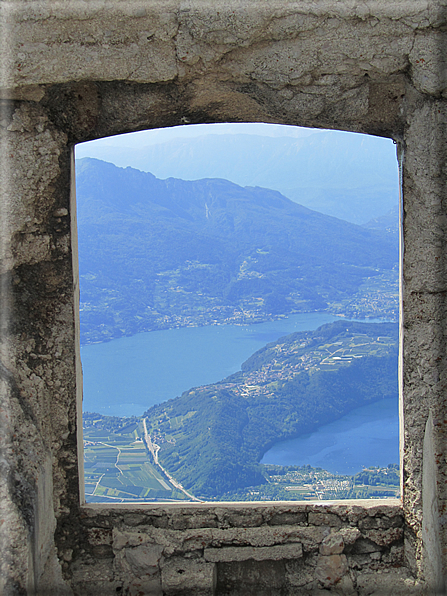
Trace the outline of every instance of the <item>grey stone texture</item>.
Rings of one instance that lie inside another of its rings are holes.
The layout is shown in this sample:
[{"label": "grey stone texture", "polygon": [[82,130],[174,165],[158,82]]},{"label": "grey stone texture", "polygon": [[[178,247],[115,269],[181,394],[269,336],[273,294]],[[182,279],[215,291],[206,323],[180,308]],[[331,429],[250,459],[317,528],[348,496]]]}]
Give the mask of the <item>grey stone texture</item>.
[{"label": "grey stone texture", "polygon": [[[1,482],[0,487],[0,594],[106,595],[111,594],[210,594],[255,596],[305,594],[441,594],[446,592],[447,547],[446,264],[446,3],[442,0],[339,0],[227,1],[213,3],[202,0],[6,1],[1,2],[0,165],[0,300]],[[395,139],[401,167],[402,293],[400,362],[403,490],[402,502],[149,506],[140,507],[86,506],[82,503],[82,451],[76,226],[72,150],[76,143],[113,134],[180,124],[229,121],[258,121],[365,132]]]}]

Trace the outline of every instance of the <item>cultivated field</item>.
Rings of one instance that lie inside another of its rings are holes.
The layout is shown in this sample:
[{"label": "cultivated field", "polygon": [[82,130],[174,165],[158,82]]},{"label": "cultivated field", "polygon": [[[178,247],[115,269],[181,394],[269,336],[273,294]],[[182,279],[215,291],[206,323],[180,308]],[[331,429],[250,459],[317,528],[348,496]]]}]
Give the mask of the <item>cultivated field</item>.
[{"label": "cultivated field", "polygon": [[98,429],[94,427],[84,428],[84,454],[85,492],[87,502],[132,502],[181,500],[184,495],[175,489],[158,468],[151,463],[151,458],[146,449],[142,439],[142,433],[138,423],[134,423],[116,433],[111,430]]}]

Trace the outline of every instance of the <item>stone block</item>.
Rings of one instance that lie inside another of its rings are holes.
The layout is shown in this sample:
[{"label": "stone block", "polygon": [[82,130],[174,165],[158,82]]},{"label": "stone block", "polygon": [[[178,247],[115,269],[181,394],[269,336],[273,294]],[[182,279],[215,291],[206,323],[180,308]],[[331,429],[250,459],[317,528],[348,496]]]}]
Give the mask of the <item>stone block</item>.
[{"label": "stone block", "polygon": [[221,523],[228,526],[233,527],[249,528],[254,527],[258,527],[262,525],[264,521],[263,517],[261,512],[251,510],[247,511],[236,511],[226,510],[224,514],[221,519]]},{"label": "stone block", "polygon": [[381,529],[386,529],[391,528],[402,527],[403,523],[403,518],[400,516],[386,517],[388,516],[379,517],[375,517],[369,516],[359,521],[358,526],[360,530]]},{"label": "stone block", "polygon": [[358,528],[354,527],[349,527],[347,528],[341,528],[339,531],[343,538],[345,546],[346,545],[351,545],[355,543],[357,539],[361,538],[361,533]]},{"label": "stone block", "polygon": [[144,514],[136,513],[128,513],[123,516],[123,520],[125,525],[132,526],[132,527],[144,524],[146,520],[146,516]]},{"label": "stone block", "polygon": [[189,550],[195,550],[203,548],[231,545],[262,547],[290,543],[301,543],[306,551],[317,549],[325,536],[329,534],[329,528],[324,526],[318,527],[294,526],[265,526],[250,528],[205,529],[194,531],[190,530],[183,533],[178,532],[177,540],[182,539],[182,548]]},{"label": "stone block", "polygon": [[390,528],[385,530],[372,530],[364,531],[363,534],[364,536],[376,544],[380,546],[387,546],[402,539],[403,535],[403,528]]},{"label": "stone block", "polygon": [[202,560],[173,557],[166,562],[161,571],[163,595],[167,596],[185,594],[193,594],[196,596],[213,596],[215,589],[217,576],[215,563],[207,562]]},{"label": "stone block", "polygon": [[291,512],[283,512],[274,514],[268,522],[268,524],[272,526],[287,525],[298,525],[303,524],[307,522],[307,514],[303,512]]},{"label": "stone block", "polygon": [[163,551],[163,547],[159,545],[143,545],[132,548],[127,548],[125,551],[125,556],[132,569],[136,574],[147,573],[152,573],[154,569],[157,569]]},{"label": "stone block", "polygon": [[199,513],[201,514],[192,513],[189,515],[173,516],[168,523],[168,527],[176,530],[208,528],[216,528],[218,524],[216,516],[212,511],[208,513]]},{"label": "stone block", "polygon": [[356,526],[360,520],[368,515],[368,511],[363,505],[363,501],[362,505],[349,503],[350,504],[338,504],[331,508],[343,522],[348,523],[352,526]]},{"label": "stone block", "polygon": [[228,563],[219,563],[217,567],[217,594],[230,594],[234,596],[277,596],[282,593],[286,580],[285,565],[283,561],[259,561],[247,560],[247,561]]},{"label": "stone block", "polygon": [[341,554],[335,554],[327,556],[320,555],[317,562],[317,566],[315,570],[315,578],[319,581],[326,587],[334,586],[338,582],[339,582],[348,569],[348,564],[346,556]]},{"label": "stone block", "polygon": [[343,552],[344,547],[344,543],[343,536],[339,533],[335,533],[327,536],[323,541],[320,546],[319,550],[321,555],[328,555],[339,554]]},{"label": "stone block", "polygon": [[156,514],[151,511],[151,515],[147,515],[143,513],[128,513],[123,516],[124,524],[128,526],[133,527],[144,525],[159,528],[168,528],[168,518],[166,514]]},{"label": "stone block", "polygon": [[318,512],[309,512],[308,519],[309,525],[322,526],[341,527],[342,523],[339,517],[332,513],[327,513],[316,511]]},{"label": "stone block", "polygon": [[216,562],[225,562],[250,560],[259,561],[269,560],[274,561],[300,558],[303,554],[302,546],[296,542],[291,544],[279,545],[267,547],[229,547],[205,549],[204,553],[204,557],[207,561]]}]

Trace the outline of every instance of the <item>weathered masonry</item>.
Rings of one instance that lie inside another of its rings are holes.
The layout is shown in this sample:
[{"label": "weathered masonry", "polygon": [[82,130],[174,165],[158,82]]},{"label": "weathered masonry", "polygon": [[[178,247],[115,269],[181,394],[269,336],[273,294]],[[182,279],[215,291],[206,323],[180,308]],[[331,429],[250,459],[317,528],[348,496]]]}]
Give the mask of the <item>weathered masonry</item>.
[{"label": "weathered masonry", "polygon": [[[43,1],[1,1],[1,190],[1,438],[0,593],[76,595],[143,594],[271,595],[314,594],[444,594],[447,566],[447,352],[447,230],[446,159],[447,5],[442,1],[339,0],[227,1],[223,2],[135,0]],[[396,141],[402,176],[402,318],[401,397],[403,497],[401,501],[273,505],[87,506],[80,504],[79,435],[78,296],[72,150],[75,143],[123,132],[188,123],[258,121],[347,130],[391,137]]]}]

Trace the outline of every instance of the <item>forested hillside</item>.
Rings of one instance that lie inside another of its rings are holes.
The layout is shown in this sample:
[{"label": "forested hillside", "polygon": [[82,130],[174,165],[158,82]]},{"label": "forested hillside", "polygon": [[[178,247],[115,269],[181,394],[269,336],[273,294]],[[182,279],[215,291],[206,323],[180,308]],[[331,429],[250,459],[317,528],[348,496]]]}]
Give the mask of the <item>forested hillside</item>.
[{"label": "forested hillside", "polygon": [[[87,157],[77,162],[77,189],[79,250],[81,285],[81,337],[83,342],[102,341],[143,331],[189,325],[255,322],[290,313],[323,310],[357,316],[396,316],[397,241],[395,236],[380,229],[368,229],[310,210],[287,199],[278,192],[256,187],[242,187],[221,179],[186,181],[175,179],[159,180],[152,175],[129,167],[125,169]],[[369,290],[371,284],[383,288],[371,300]]]},{"label": "forested hillside", "polygon": [[356,407],[387,398],[397,398],[398,324],[372,324],[338,321],[321,327],[315,331],[294,333],[270,344],[257,352],[243,364],[242,371],[218,383],[191,389],[181,396],[153,407],[144,414],[150,439],[160,447],[158,458],[164,468],[189,491],[202,498],[217,498],[228,492],[265,483],[263,468],[259,463],[266,450],[277,441],[298,436],[336,419]]}]

